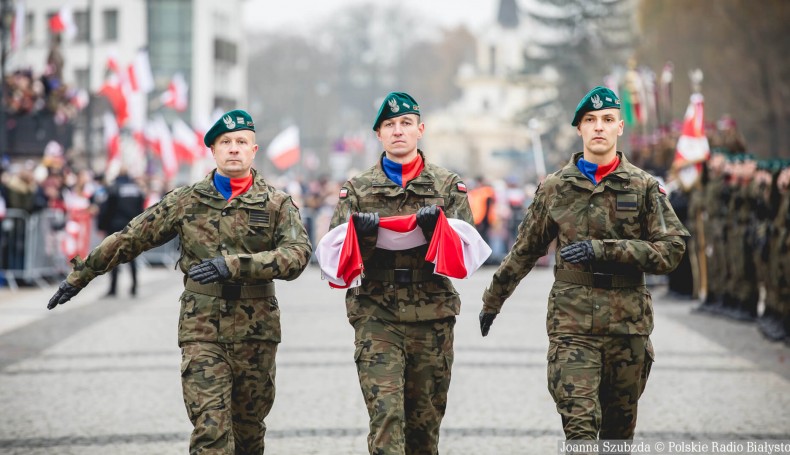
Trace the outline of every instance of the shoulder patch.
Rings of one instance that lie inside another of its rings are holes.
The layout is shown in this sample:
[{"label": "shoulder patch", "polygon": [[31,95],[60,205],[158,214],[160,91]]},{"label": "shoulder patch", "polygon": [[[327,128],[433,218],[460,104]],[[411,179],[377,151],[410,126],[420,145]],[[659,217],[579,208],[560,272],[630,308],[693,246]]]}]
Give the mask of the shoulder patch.
[{"label": "shoulder patch", "polygon": [[342,199],[347,197],[348,195],[348,189],[346,188],[341,188],[339,193],[339,197]]},{"label": "shoulder patch", "polygon": [[659,192],[663,194],[663,195],[667,195],[667,192],[664,186],[660,183],[659,182],[658,187]]},{"label": "shoulder patch", "polygon": [[465,193],[467,193],[467,189],[466,185],[462,182],[458,182],[457,185],[458,192],[459,191]]}]

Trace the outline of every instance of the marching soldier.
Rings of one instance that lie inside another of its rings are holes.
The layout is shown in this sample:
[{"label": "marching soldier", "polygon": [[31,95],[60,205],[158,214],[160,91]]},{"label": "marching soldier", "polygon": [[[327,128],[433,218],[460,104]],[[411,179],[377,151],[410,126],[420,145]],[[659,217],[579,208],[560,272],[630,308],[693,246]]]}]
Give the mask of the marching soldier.
[{"label": "marching soldier", "polygon": [[67,302],[96,277],[177,236],[181,244],[180,268],[184,273],[185,290],[182,294],[178,338],[182,353],[182,380],[184,401],[193,427],[189,453],[242,454],[262,454],[264,450],[265,419],[274,401],[275,356],[280,338],[280,314],[273,279],[294,280],[306,267],[312,249],[298,211],[290,196],[272,187],[251,167],[258,148],[253,120],[245,110],[232,110],[221,117],[204,136],[204,144],[212,150],[217,169],[195,185],[178,188],[128,223],[123,229],[109,236],[83,260],[77,257],[72,260],[73,269],[48,303],[49,310]]},{"label": "marching soldier", "polygon": [[557,240],[555,279],[548,302],[547,329],[550,344],[548,354],[548,388],[555,401],[567,440],[607,439],[624,440],[633,439],[637,415],[637,402],[645,387],[653,360],[653,350],[649,337],[653,328],[653,312],[650,293],[645,285],[644,273],[665,274],[677,266],[683,255],[688,232],[674,213],[663,188],[654,177],[633,165],[616,149],[618,136],[622,135],[624,126],[618,97],[609,88],[595,87],[578,104],[572,123],[583,142],[583,151],[575,154],[564,168],[548,177],[538,190],[522,224],[515,244],[495,273],[483,296],[483,308],[480,314],[481,334],[486,337],[495,318],[520,281],[534,266],[538,258],[546,254],[550,243]]},{"label": "marching soldier", "polygon": [[454,353],[453,348],[455,318],[460,310],[461,300],[448,278],[434,274],[433,265],[425,260],[427,245],[394,250],[377,247],[380,217],[416,214],[417,224],[428,241],[432,238],[441,209],[450,218],[460,219],[473,226],[473,220],[464,184],[456,174],[428,162],[417,144],[424,131],[417,102],[408,93],[394,92],[386,96],[372,127],[385,151],[374,166],[349,180],[343,185],[330,229],[347,222],[354,222],[364,265],[364,273],[361,286],[346,293],[346,304],[349,321],[355,330],[355,358],[360,384],[370,417],[369,452],[376,455],[403,454],[437,454],[440,424],[445,412]]}]

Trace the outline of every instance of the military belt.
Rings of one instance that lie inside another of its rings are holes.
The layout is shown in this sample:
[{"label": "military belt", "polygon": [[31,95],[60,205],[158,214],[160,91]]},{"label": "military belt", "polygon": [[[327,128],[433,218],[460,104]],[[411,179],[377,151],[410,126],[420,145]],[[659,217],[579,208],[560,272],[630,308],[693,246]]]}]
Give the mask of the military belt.
[{"label": "military belt", "polygon": [[383,281],[405,284],[416,282],[422,282],[434,280],[438,277],[436,276],[431,269],[412,269],[399,268],[395,269],[365,269],[363,273],[363,277],[368,280]]},{"label": "military belt", "polygon": [[555,272],[555,279],[559,281],[605,289],[622,288],[637,287],[645,284],[644,275],[643,273],[631,275],[619,275],[603,273],[593,273],[563,269],[557,269]]},{"label": "military belt", "polygon": [[235,300],[270,297],[275,295],[275,287],[273,282],[269,282],[259,285],[237,285],[213,283],[207,284],[201,284],[188,278],[185,284],[186,290],[196,293],[222,298],[226,300]]}]

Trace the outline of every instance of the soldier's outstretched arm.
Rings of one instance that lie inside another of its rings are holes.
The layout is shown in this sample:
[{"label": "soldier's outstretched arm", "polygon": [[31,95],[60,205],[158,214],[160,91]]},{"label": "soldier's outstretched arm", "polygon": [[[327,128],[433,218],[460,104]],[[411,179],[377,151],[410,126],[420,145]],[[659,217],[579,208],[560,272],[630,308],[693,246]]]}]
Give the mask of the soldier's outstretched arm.
[{"label": "soldier's outstretched arm", "polygon": [[303,224],[298,210],[289,196],[283,203],[278,212],[276,223],[274,239],[276,247],[272,250],[249,254],[228,255],[224,258],[230,272],[230,278],[248,277],[263,280],[281,279],[286,280],[293,280],[301,274],[308,264],[312,249],[306,230]]},{"label": "soldier's outstretched arm", "polygon": [[483,312],[497,314],[503,305],[505,300],[510,297],[521,280],[531,271],[538,259],[546,254],[550,243],[557,236],[557,228],[549,218],[547,211],[547,198],[543,187],[539,187],[533,202],[529,207],[525,217],[519,227],[518,235],[513,247],[494,274],[491,282],[484,292],[483,297]]},{"label": "soldier's outstretched arm", "polygon": [[120,264],[131,261],[142,252],[165,243],[176,236],[173,208],[178,206],[177,198],[177,191],[166,194],[161,201],[148,209],[130,221],[125,228],[106,237],[84,260],[78,256],[71,260],[73,269],[47,304],[47,308],[51,309],[70,300],[82,289],[88,285],[95,277],[105,273]]}]

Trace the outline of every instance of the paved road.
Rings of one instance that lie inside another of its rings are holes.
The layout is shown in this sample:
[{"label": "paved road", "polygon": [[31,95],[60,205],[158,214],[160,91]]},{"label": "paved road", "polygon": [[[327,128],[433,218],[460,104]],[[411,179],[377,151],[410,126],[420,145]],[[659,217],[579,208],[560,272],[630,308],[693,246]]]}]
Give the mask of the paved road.
[{"label": "paved road", "polygon": [[[15,293],[0,288],[0,454],[186,454],[190,427],[181,397],[179,373],[180,356],[176,340],[180,273],[160,268],[143,270],[138,298],[102,299],[108,280],[102,276],[65,307],[49,312],[44,307],[54,289],[23,289]],[[691,313],[692,303],[662,299],[663,289],[654,289],[657,326],[653,338],[658,357],[641,403],[637,439],[790,439],[790,349],[785,345],[763,341],[754,326]],[[549,269],[537,269],[523,281],[485,339],[479,336],[477,321],[481,293],[495,269],[485,267],[469,280],[457,283],[465,305],[456,327],[456,361],[440,446],[441,454],[552,454],[562,437],[560,421],[546,387],[545,356],[548,344],[544,326],[547,295],[552,279]],[[282,310],[283,341],[278,354],[277,399],[268,420],[267,453],[277,455],[364,454],[367,419],[353,364],[353,332],[345,317],[342,291],[330,290],[312,265],[297,282],[277,284]],[[127,273],[122,269],[119,289],[126,289]]]}]

